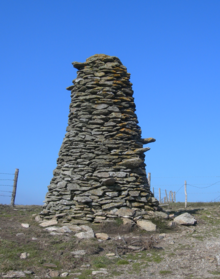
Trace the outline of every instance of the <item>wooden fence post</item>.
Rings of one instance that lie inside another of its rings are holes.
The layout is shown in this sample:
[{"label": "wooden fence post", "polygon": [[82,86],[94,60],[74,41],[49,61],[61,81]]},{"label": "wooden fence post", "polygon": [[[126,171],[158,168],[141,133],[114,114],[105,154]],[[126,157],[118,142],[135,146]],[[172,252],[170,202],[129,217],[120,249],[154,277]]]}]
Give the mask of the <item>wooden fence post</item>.
[{"label": "wooden fence post", "polygon": [[168,199],[167,192],[165,189],[166,201],[168,204]]},{"label": "wooden fence post", "polygon": [[187,208],[187,182],[185,180],[185,208]]},{"label": "wooden fence post", "polygon": [[151,173],[148,173],[148,177],[147,180],[148,178],[148,183],[151,190]]},{"label": "wooden fence post", "polygon": [[159,203],[161,203],[161,189],[159,187]]},{"label": "wooden fence post", "polygon": [[16,193],[17,185],[18,177],[19,169],[17,169],[15,170],[14,181],[13,188],[11,200],[11,206],[15,207],[14,206]]}]

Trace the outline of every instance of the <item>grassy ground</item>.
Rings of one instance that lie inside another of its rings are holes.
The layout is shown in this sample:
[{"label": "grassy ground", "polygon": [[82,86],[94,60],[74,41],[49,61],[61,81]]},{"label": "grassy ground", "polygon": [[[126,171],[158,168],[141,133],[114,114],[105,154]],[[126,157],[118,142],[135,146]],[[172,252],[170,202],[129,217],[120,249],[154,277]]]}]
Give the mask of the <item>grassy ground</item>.
[{"label": "grassy ground", "polygon": [[[142,268],[146,268],[152,263],[159,263],[167,256],[172,259],[178,250],[167,253],[163,250],[153,248],[159,245],[158,235],[161,233],[178,233],[179,227],[171,229],[165,220],[157,219],[152,220],[157,226],[157,231],[153,233],[147,232],[136,227],[131,227],[122,225],[120,220],[116,220],[113,224],[92,224],[91,226],[95,232],[106,232],[111,236],[111,240],[99,242],[96,238],[88,240],[80,240],[73,235],[68,233],[61,235],[51,235],[45,230],[34,220],[34,216],[41,211],[41,206],[17,206],[14,208],[4,205],[0,205],[0,271],[5,273],[10,270],[28,270],[33,272],[40,278],[46,278],[51,270],[59,271],[59,274],[66,272],[70,274],[81,273],[77,275],[71,275],[67,278],[98,278],[91,274],[93,270],[99,270],[103,268],[108,270],[108,274],[103,277],[110,278],[124,273],[125,269],[128,274],[138,274]],[[186,211],[194,215],[200,224],[220,224],[219,203],[188,203],[187,211],[184,207],[184,203],[175,203],[163,208],[169,213],[180,213]],[[135,252],[126,248],[129,245],[135,245],[139,245],[145,249],[140,252]],[[76,250],[85,250],[86,254],[78,258],[74,257],[71,252]],[[158,270],[160,276],[169,276],[172,272],[169,270]],[[20,255],[25,252],[29,255],[26,259],[20,259]],[[21,223],[27,223],[31,226],[26,229],[21,226]],[[105,255],[109,253],[115,253],[117,257],[109,257]],[[218,233],[217,228],[212,228],[210,233]],[[26,274],[26,278],[33,278],[33,275]],[[197,238],[202,241],[203,237],[198,234]],[[178,247],[181,248],[186,250],[188,247]]]}]

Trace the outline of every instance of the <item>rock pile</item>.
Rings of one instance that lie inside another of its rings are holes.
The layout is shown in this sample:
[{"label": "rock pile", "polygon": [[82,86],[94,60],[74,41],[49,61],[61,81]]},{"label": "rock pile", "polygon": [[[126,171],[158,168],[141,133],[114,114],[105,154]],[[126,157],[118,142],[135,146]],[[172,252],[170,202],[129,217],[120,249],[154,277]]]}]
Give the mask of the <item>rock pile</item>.
[{"label": "rock pile", "polygon": [[85,63],[73,62],[73,66],[78,69],[77,78],[73,80],[73,85],[67,88],[71,93],[71,103],[67,131],[60,150],[56,168],[53,173],[53,177],[49,186],[45,201],[45,208],[40,214],[44,219],[61,218],[63,222],[79,224],[90,222],[110,221],[118,216],[118,211],[121,207],[133,209],[135,213],[158,209],[158,202],[150,191],[146,175],[144,159],[144,152],[151,148],[143,148],[143,144],[154,142],[153,138],[141,139],[141,132],[135,112],[135,105],[133,95],[132,85],[129,80],[130,75],[117,57],[100,54],[89,57]]}]

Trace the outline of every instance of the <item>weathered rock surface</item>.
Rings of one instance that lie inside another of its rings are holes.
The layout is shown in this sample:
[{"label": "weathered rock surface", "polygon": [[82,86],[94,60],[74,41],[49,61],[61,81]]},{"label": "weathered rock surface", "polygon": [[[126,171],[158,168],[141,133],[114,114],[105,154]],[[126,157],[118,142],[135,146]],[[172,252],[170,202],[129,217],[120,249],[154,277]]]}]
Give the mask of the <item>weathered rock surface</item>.
[{"label": "weathered rock surface", "polygon": [[181,225],[192,225],[196,224],[197,221],[196,220],[191,214],[187,213],[184,213],[174,218],[174,222]]},{"label": "weathered rock surface", "polygon": [[72,254],[76,257],[79,257],[86,254],[86,251],[84,250],[77,250],[70,253]]},{"label": "weathered rock surface", "polygon": [[105,233],[96,233],[95,235],[97,239],[106,240],[110,239],[109,235]]},{"label": "weathered rock surface", "polygon": [[[145,157],[144,153],[151,148],[143,148],[143,144],[154,142],[153,138],[141,139],[141,129],[138,124],[133,94],[132,85],[129,80],[130,76],[126,68],[117,57],[101,54],[89,57],[85,63],[73,62],[73,66],[78,69],[77,77],[67,89],[71,91],[71,102],[67,132],[60,149],[56,167],[46,195],[44,209],[39,216],[45,220],[49,220],[53,218],[60,219],[66,223],[78,224],[93,222],[108,222],[118,216],[109,215],[109,210],[122,208],[132,209],[136,211],[152,209],[158,209],[158,202],[151,192],[147,180],[144,161]],[[102,212],[97,217],[96,212]],[[43,226],[44,222],[39,225]]]},{"label": "weathered rock surface", "polygon": [[26,223],[22,223],[21,226],[24,228],[29,228],[30,226],[30,225]]},{"label": "weathered rock surface", "polygon": [[84,225],[80,226],[80,228],[84,231],[75,234],[76,237],[82,239],[87,239],[94,238],[95,236],[93,229],[88,226]]},{"label": "weathered rock surface", "polygon": [[156,231],[156,225],[151,222],[152,221],[138,220],[137,223],[138,226],[143,229],[147,231]]},{"label": "weathered rock surface", "polygon": [[27,258],[29,255],[29,253],[25,252],[24,252],[20,254],[20,259],[27,259]]},{"label": "weathered rock surface", "polygon": [[47,221],[40,223],[41,228],[42,227],[47,227],[55,225],[58,223],[55,219]]},{"label": "weathered rock surface", "polygon": [[22,271],[9,271],[4,275],[1,276],[4,278],[20,278],[25,277],[25,273]]}]

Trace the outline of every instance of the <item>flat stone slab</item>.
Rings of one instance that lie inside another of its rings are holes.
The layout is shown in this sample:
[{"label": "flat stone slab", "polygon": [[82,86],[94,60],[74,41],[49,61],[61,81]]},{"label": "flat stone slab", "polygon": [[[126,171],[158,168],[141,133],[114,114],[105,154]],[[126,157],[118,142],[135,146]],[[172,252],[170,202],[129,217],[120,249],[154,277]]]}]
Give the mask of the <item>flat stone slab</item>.
[{"label": "flat stone slab", "polygon": [[18,278],[25,277],[25,273],[22,271],[9,271],[5,274],[1,276],[4,278]]},{"label": "flat stone slab", "polygon": [[137,223],[138,226],[143,229],[147,231],[156,231],[156,225],[151,222],[152,221],[138,220]]},{"label": "flat stone slab", "polygon": [[47,227],[43,230],[51,231],[49,232],[55,231],[61,233],[70,233],[74,232],[67,226],[64,226],[60,227],[50,226],[51,227]]},{"label": "flat stone slab", "polygon": [[51,220],[40,223],[39,225],[42,227],[54,226],[55,225],[59,223],[54,219],[55,220]]},{"label": "flat stone slab", "polygon": [[90,227],[85,225],[81,225],[80,228],[84,231],[75,234],[76,237],[82,239],[87,239],[94,238],[95,236],[94,231]]},{"label": "flat stone slab", "polygon": [[178,224],[183,225],[193,225],[197,223],[196,219],[190,214],[188,213],[184,213],[180,215],[176,217],[175,217],[173,221]]},{"label": "flat stone slab", "polygon": [[81,256],[86,254],[86,251],[84,250],[77,250],[70,253],[77,257]]},{"label": "flat stone slab", "polygon": [[135,212],[135,210],[128,208],[123,207],[119,209],[116,213],[118,216],[123,217],[130,217],[134,216]]},{"label": "flat stone slab", "polygon": [[106,240],[110,239],[109,235],[105,233],[96,233],[95,235],[97,239]]},{"label": "flat stone slab", "polygon": [[30,226],[30,225],[26,223],[22,223],[21,226],[25,228],[29,228]]}]

